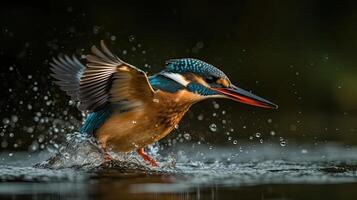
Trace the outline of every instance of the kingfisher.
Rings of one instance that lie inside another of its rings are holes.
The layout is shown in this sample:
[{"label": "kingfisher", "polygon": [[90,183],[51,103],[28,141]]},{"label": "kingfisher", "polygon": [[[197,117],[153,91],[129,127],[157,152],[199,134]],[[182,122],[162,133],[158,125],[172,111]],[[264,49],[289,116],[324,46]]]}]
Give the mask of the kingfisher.
[{"label": "kingfisher", "polygon": [[84,134],[88,134],[95,137],[103,152],[105,162],[110,160],[109,150],[116,152],[127,152],[136,151],[149,166],[158,167],[157,162],[143,151],[145,147],[160,140],[172,131],[192,105],[203,100],[213,98],[224,98],[259,107],[271,109],[277,109],[277,105],[234,85],[222,71],[212,65],[200,60],[191,58],[173,59],[167,61],[164,69],[158,73],[150,76],[138,68],[124,61],[110,51],[102,39],[99,49],[94,44],[91,48],[91,54],[86,56],[86,63],[82,64],[75,56],[59,55],[50,62],[53,79],[57,79],[53,82],[69,95],[72,100],[78,102],[78,110],[88,113],[79,131]]}]

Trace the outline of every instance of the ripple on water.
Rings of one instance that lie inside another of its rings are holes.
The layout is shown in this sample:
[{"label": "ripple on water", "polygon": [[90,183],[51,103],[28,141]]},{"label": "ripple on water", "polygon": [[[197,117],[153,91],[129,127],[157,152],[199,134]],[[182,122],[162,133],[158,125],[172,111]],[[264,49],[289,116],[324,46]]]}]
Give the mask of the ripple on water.
[{"label": "ripple on water", "polygon": [[[310,149],[308,154],[301,154],[301,150],[292,146],[283,148],[285,152],[278,151],[280,146],[263,145],[250,152],[234,157],[235,152],[228,148],[215,147],[214,151],[206,147],[192,148],[185,146],[172,150],[177,153],[174,160],[165,160],[158,155],[154,155],[160,160],[160,168],[154,170],[146,165],[134,154],[113,154],[115,160],[103,164],[102,155],[96,144],[89,138],[82,140],[79,144],[73,139],[56,155],[34,167],[27,166],[21,167],[1,164],[0,179],[4,181],[43,182],[54,182],[58,181],[83,182],[87,180],[106,178],[112,179],[119,176],[124,180],[129,178],[133,175],[150,175],[170,177],[170,184],[182,189],[199,185],[241,186],[250,185],[288,183],[312,183],[319,184],[334,183],[357,182],[357,161],[353,161],[351,156],[356,154],[356,150],[350,150],[346,154],[345,149],[334,146]],[[334,158],[335,153],[341,155],[345,152],[344,156],[340,156],[340,160]],[[324,158],[314,155],[324,155]],[[164,155],[166,152],[158,152]]]}]

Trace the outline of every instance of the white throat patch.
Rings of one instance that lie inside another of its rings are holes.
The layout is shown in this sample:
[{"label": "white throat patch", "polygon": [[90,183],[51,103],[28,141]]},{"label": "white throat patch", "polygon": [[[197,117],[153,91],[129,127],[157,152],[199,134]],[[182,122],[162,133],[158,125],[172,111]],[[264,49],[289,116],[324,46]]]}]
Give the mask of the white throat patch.
[{"label": "white throat patch", "polygon": [[161,74],[168,78],[186,87],[190,82],[185,79],[185,77],[180,74],[177,73],[165,72]]}]

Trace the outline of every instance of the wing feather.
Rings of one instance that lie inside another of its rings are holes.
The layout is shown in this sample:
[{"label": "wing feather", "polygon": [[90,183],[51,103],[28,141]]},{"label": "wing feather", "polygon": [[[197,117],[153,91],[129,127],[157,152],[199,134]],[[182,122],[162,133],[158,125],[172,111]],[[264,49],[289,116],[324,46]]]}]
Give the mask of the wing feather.
[{"label": "wing feather", "polygon": [[53,77],[58,81],[54,81],[55,84],[59,85],[61,89],[67,93],[71,98],[73,100],[79,100],[78,97],[79,89],[80,77],[83,72],[85,68],[85,66],[79,62],[77,58],[74,56],[71,58],[67,56],[60,55],[56,58],[53,58],[52,62],[50,64],[52,73],[51,74],[52,78]]},{"label": "wing feather", "polygon": [[101,41],[99,50],[96,46],[92,46],[91,50],[91,54],[86,56],[87,63],[86,67],[82,64],[74,56],[71,58],[66,55],[54,58],[52,63],[50,63],[51,67],[52,75],[56,79],[55,83],[70,96],[75,100],[79,100],[80,104],[79,109],[83,111],[95,111],[100,109],[108,104],[114,104],[122,110],[128,110],[140,106],[146,101],[151,101],[155,92],[150,85],[146,73],[135,67],[126,63],[112,53],[106,46],[103,41]]}]

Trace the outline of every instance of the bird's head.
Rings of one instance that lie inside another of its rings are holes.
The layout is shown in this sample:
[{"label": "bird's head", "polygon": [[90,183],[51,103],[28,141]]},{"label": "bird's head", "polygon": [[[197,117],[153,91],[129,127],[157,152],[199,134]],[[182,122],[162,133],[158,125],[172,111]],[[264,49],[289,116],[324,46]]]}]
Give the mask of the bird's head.
[{"label": "bird's head", "polygon": [[196,59],[187,58],[185,59],[175,59],[167,61],[167,69],[160,73],[160,75],[165,77],[178,84],[180,90],[183,89],[198,96],[202,99],[209,98],[226,98],[234,100],[243,103],[255,106],[273,109],[276,109],[278,106],[271,102],[238,87],[232,84],[228,77],[220,70],[212,65]]}]

